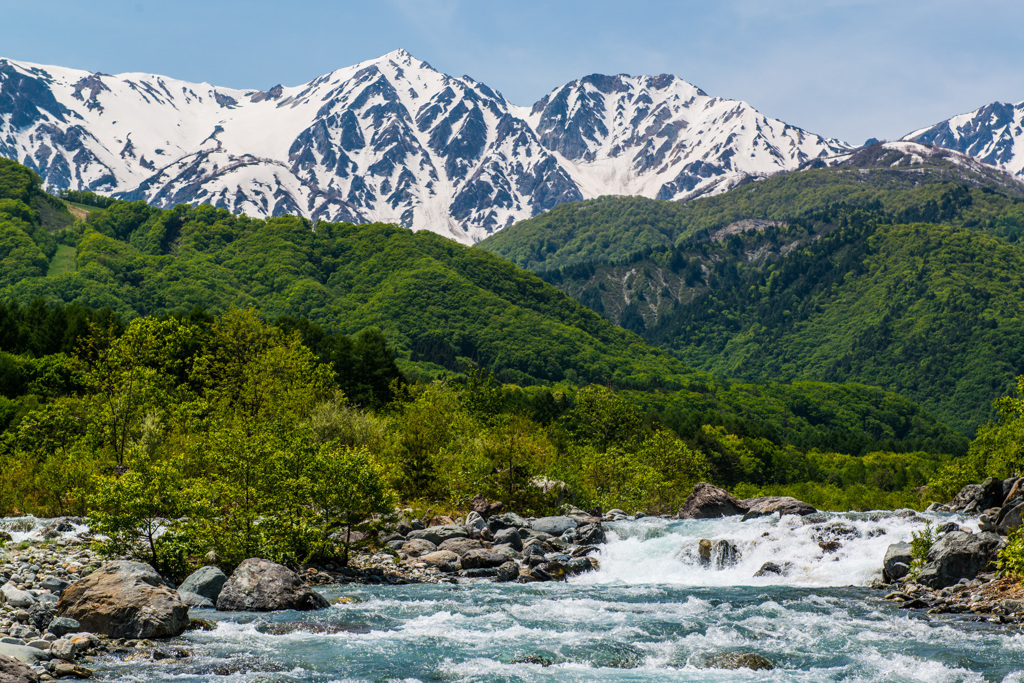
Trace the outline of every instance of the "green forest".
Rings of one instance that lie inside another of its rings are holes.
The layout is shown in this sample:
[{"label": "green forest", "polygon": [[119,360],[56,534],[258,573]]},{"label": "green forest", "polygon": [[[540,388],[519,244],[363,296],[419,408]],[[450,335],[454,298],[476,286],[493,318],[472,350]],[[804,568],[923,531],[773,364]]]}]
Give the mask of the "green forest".
[{"label": "green forest", "polygon": [[[229,563],[255,553],[292,564],[339,551],[330,534],[403,504],[436,511],[459,510],[477,493],[523,512],[544,514],[564,505],[673,514],[698,480],[711,481],[744,496],[786,493],[826,509],[921,508],[983,471],[1014,465],[995,463],[981,438],[1015,422],[1015,408],[995,405],[1002,420],[973,441],[904,394],[862,382],[827,383],[804,376],[781,382],[756,378],[740,364],[701,371],[594,313],[545,281],[489,253],[393,226],[313,223],[297,217],[256,220],[204,206],[163,210],[83,193],[48,196],[34,173],[12,162],[0,162],[0,514],[88,514],[116,543],[148,546],[153,562],[175,576],[186,570],[198,547],[215,548]],[[963,296],[961,279],[944,271],[936,251],[953,250],[981,276],[995,269],[996,309],[1019,287],[1007,239],[951,226],[884,227],[840,220],[813,242],[832,245],[836,260],[867,261],[858,272],[891,272],[890,254],[914,275],[924,266],[949,280],[943,296]],[[719,298],[723,319],[775,314],[791,324],[811,319],[776,310],[770,294],[789,291],[786,305],[799,312],[799,278],[775,279],[742,297],[738,283],[764,276],[765,268],[737,269],[737,280],[704,291]],[[707,356],[667,347],[693,364],[729,363],[730,328],[713,322],[687,334]],[[876,306],[898,303],[894,291],[865,289],[846,312],[821,324],[865,333],[867,316],[885,317]],[[765,368],[785,367],[796,347],[782,337],[779,353],[743,357]],[[644,334],[691,322],[681,301]],[[753,233],[761,240],[817,230],[807,223]],[[166,517],[188,520],[158,539],[148,534]],[[984,190],[965,191],[1002,206],[1015,201]],[[812,281],[835,290],[826,268]],[[986,255],[973,251],[976,237],[991,247]],[[990,393],[997,381],[976,373]],[[885,282],[910,286],[898,272]],[[860,282],[843,271],[843,287]],[[955,346],[954,330],[938,327]]]},{"label": "green forest", "polygon": [[993,416],[992,401],[1010,392],[1023,369],[1020,235],[1024,229],[1024,205],[1019,188],[994,185],[985,177],[965,176],[955,183],[943,167],[920,168],[915,181],[891,170],[839,168],[792,173],[755,183],[716,197],[679,204],[632,198],[610,198],[559,209],[573,220],[560,218],[557,210],[533,220],[554,222],[551,234],[616,234],[624,221],[632,221],[640,245],[661,234],[664,243],[624,253],[625,239],[594,258],[550,268],[563,259],[530,260],[517,256],[549,244],[529,221],[512,226],[481,245],[536,269],[542,277],[592,309],[703,372],[756,383],[810,380],[860,383],[885,387],[915,400],[940,419],[968,435]]}]

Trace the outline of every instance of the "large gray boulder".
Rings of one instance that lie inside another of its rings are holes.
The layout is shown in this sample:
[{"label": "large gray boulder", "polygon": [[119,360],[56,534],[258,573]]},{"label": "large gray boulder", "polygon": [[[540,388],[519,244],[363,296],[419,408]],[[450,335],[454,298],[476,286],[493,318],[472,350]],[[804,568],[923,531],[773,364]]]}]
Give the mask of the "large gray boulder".
[{"label": "large gray boulder", "polygon": [[470,551],[461,558],[462,569],[494,568],[499,567],[507,562],[508,558],[501,554],[488,549],[480,549]]},{"label": "large gray boulder", "polygon": [[328,601],[299,578],[297,574],[284,566],[261,558],[249,558],[242,562],[224,585],[215,604],[218,611],[253,611],[260,612],[293,609],[303,611],[314,610],[329,607]]},{"label": "large gray boulder", "polygon": [[795,498],[786,496],[769,496],[747,499],[742,502],[750,508],[743,516],[744,521],[750,519],[771,515],[775,513],[782,515],[797,515],[804,516],[818,512],[816,508]]},{"label": "large gray boulder", "polygon": [[898,581],[906,576],[912,561],[912,547],[910,543],[903,542],[901,543],[891,544],[886,551],[883,562],[883,578],[888,582]]},{"label": "large gray boulder", "polygon": [[917,578],[917,582],[932,588],[938,589],[954,585],[962,579],[973,579],[981,572],[987,569],[1005,543],[996,533],[985,533],[973,534],[961,531],[953,531],[939,538],[933,545],[927,556],[927,561]]},{"label": "large gray boulder", "polygon": [[576,520],[568,516],[553,516],[538,518],[532,523],[531,528],[536,531],[548,534],[555,537],[560,536],[567,530],[576,528],[577,524]]},{"label": "large gray boulder", "polygon": [[406,537],[411,540],[426,540],[432,543],[436,546],[441,544],[445,541],[454,538],[464,538],[468,536],[466,529],[462,526],[450,525],[443,525],[439,526],[432,526],[422,530],[411,531]]},{"label": "large gray boulder", "polygon": [[57,615],[77,620],[83,630],[113,638],[145,639],[171,637],[181,634],[189,623],[187,606],[180,600],[175,590],[167,586],[165,581],[149,564],[127,561],[117,561],[104,564],[91,574],[69,586],[62,594],[57,604]]},{"label": "large gray boulder", "polygon": [[0,683],[39,683],[39,678],[38,674],[24,663],[12,657],[0,655]]},{"label": "large gray boulder", "polygon": [[0,656],[7,657],[26,664],[31,664],[48,661],[53,658],[47,651],[25,645],[21,645],[0,642]]},{"label": "large gray boulder", "polygon": [[447,550],[440,550],[420,556],[419,561],[435,567],[441,571],[448,573],[458,571],[462,568],[460,557],[454,552]]},{"label": "large gray boulder", "polygon": [[677,515],[678,519],[703,519],[724,517],[744,514],[750,509],[747,505],[724,490],[704,482],[700,482],[694,488]]},{"label": "large gray boulder", "polygon": [[509,512],[491,516],[487,521],[488,527],[492,534],[503,528],[513,527],[521,529],[530,528],[530,523],[516,513]]},{"label": "large gray boulder", "polygon": [[1000,511],[997,528],[998,533],[1002,535],[1006,535],[1012,530],[1020,526],[1024,517],[1024,503],[1020,503],[1012,507],[1008,506]]},{"label": "large gray boulder", "polygon": [[482,544],[479,540],[468,538],[453,538],[445,541],[438,546],[437,550],[449,551],[453,552],[460,557],[470,551],[482,548]]},{"label": "large gray boulder", "polygon": [[216,566],[204,566],[187,577],[178,588],[179,591],[194,593],[215,602],[228,578],[225,573]]}]

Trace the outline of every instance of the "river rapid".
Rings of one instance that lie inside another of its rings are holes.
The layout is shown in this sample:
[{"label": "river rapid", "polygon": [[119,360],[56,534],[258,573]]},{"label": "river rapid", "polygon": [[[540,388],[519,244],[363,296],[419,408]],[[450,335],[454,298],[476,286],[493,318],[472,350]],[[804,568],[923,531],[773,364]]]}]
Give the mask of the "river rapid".
[{"label": "river rapid", "polygon": [[[850,681],[923,682],[984,681],[1024,682],[1024,637],[1019,626],[971,622],[969,615],[929,615],[899,609],[881,599],[885,593],[867,587],[879,574],[887,545],[908,539],[928,519],[972,523],[951,515],[900,517],[884,512],[800,517],[675,521],[651,519],[607,523],[610,539],[599,556],[601,569],[561,583],[499,584],[483,580],[454,584],[390,586],[337,586],[322,590],[329,599],[349,599],[319,612],[255,614],[192,610],[193,616],[215,622],[215,630],[193,632],[160,647],[163,651],[188,650],[192,656],[181,659],[123,661],[111,658],[93,663],[98,679],[145,683],[201,681],[425,681]],[[756,653],[774,664],[773,670],[707,668],[710,659],[723,653]],[[731,541],[739,557],[700,559],[699,539]],[[767,562],[788,566],[786,575],[752,576]]]}]

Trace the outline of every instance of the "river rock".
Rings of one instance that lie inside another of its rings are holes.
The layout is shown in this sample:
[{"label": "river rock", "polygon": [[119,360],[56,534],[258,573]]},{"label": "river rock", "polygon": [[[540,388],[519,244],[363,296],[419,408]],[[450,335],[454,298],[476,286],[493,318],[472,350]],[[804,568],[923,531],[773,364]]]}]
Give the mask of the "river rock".
[{"label": "river rock", "polygon": [[190,592],[201,596],[215,603],[228,577],[220,568],[213,566],[204,566],[187,577],[178,588],[179,591]]},{"label": "river rock", "polygon": [[52,658],[48,651],[23,645],[3,643],[0,643],[0,656],[4,656],[26,664],[31,664],[48,661]]},{"label": "river rock", "polygon": [[531,524],[517,514],[509,512],[491,516],[488,520],[488,528],[492,534],[501,529],[512,527],[521,529],[526,528],[530,528]]},{"label": "river rock", "polygon": [[292,571],[282,565],[260,558],[249,558],[242,562],[224,585],[216,603],[216,608],[221,611],[272,611],[290,609],[305,611],[325,608],[330,605],[326,599],[307,585]]},{"label": "river rock", "polygon": [[774,575],[783,576],[787,575],[791,567],[791,563],[787,562],[781,565],[773,562],[765,562],[753,576],[756,577],[762,577]]},{"label": "river rock", "polygon": [[997,530],[999,534],[1006,535],[1012,530],[1020,526],[1024,517],[1024,503],[1015,506],[1007,510],[1005,508],[1001,511],[998,519]]},{"label": "river rock", "polygon": [[474,511],[470,511],[467,516],[464,524],[468,537],[473,538],[479,538],[480,532],[488,526],[484,518],[478,513]]},{"label": "river rock", "polygon": [[577,536],[576,543],[582,545],[592,545],[601,544],[606,542],[606,536],[603,528],[600,522],[584,524],[576,529]]},{"label": "river rock", "polygon": [[479,549],[483,547],[481,541],[469,538],[453,538],[445,541],[438,546],[436,550],[450,551],[461,557],[469,551]]},{"label": "river rock", "polygon": [[400,549],[401,552],[410,557],[418,557],[437,550],[437,545],[430,541],[423,539],[412,539],[403,543]]},{"label": "river rock", "polygon": [[407,535],[410,540],[426,540],[432,543],[436,546],[447,540],[454,538],[464,538],[468,536],[465,527],[454,525],[439,525],[429,527],[425,529],[412,531]]},{"label": "river rock", "polygon": [[449,573],[459,571],[462,567],[460,556],[454,552],[449,550],[437,550],[437,551],[420,556],[418,560],[434,567],[443,572]]},{"label": "river rock", "polygon": [[1014,499],[1019,496],[1024,496],[1024,479],[1017,477],[1013,477],[1003,480],[1003,505],[1005,505]]},{"label": "river rock", "polygon": [[494,579],[499,582],[508,582],[515,581],[519,575],[519,565],[513,561],[508,561],[497,567],[497,572]]},{"label": "river rock", "polygon": [[750,508],[741,519],[745,520],[771,515],[777,512],[781,515],[798,515],[803,516],[816,513],[816,508],[795,498],[786,496],[771,496],[747,499],[742,502]]},{"label": "river rock", "polygon": [[736,670],[742,668],[754,670],[771,670],[775,667],[768,659],[759,654],[746,652],[723,652],[698,657],[697,668],[713,668],[729,670]]},{"label": "river rock", "polygon": [[507,544],[517,551],[521,551],[523,546],[522,539],[518,529],[514,527],[510,527],[496,531],[493,536],[493,544],[498,545]]},{"label": "river rock", "polygon": [[577,522],[573,518],[566,516],[555,516],[551,517],[544,517],[536,519],[531,525],[531,528],[536,531],[549,534],[553,536],[561,536],[564,532],[577,527]]},{"label": "river rock", "polygon": [[749,509],[744,503],[727,492],[706,482],[701,482],[696,485],[677,515],[678,519],[703,519],[723,517],[745,514]]},{"label": "river rock", "polygon": [[54,576],[48,576],[40,581],[40,587],[51,592],[52,593],[59,596],[70,584],[69,582]]},{"label": "river rock", "polygon": [[906,576],[912,560],[912,547],[910,543],[902,542],[901,543],[891,544],[887,549],[883,561],[883,578],[889,583],[900,580]]},{"label": "river rock", "polygon": [[84,667],[68,662],[58,662],[54,667],[53,673],[56,678],[66,678],[73,677],[79,679],[88,679],[93,677],[93,671]]},{"label": "river rock", "polygon": [[189,623],[187,607],[149,564],[126,561],[116,561],[104,564],[86,577],[74,583],[65,590],[57,605],[57,615],[74,619],[87,631],[115,638],[159,638],[176,636],[183,632]]},{"label": "river rock", "polygon": [[503,555],[486,549],[478,549],[467,552],[462,558],[462,565],[463,569],[495,568],[499,567],[509,560]]},{"label": "river rock", "polygon": [[0,683],[39,683],[39,676],[35,671],[20,661],[12,657],[0,655]]},{"label": "river rock", "polygon": [[201,609],[212,609],[216,606],[214,601],[202,595],[190,591],[180,590],[177,591],[179,597],[184,604],[190,608]]},{"label": "river rock", "polygon": [[917,582],[934,589],[944,588],[955,584],[962,579],[973,579],[990,565],[999,549],[1005,544],[998,535],[991,533],[972,534],[958,531],[949,533],[937,540],[933,545],[927,556],[927,562],[917,578]]},{"label": "river rock", "polygon": [[27,591],[20,589],[12,583],[9,582],[0,587],[0,596],[5,603],[10,606],[16,608],[27,608],[36,603],[35,597]]},{"label": "river rock", "polygon": [[81,631],[81,625],[77,620],[67,617],[55,617],[50,623],[47,630],[51,633],[59,638],[70,633],[76,633]]}]

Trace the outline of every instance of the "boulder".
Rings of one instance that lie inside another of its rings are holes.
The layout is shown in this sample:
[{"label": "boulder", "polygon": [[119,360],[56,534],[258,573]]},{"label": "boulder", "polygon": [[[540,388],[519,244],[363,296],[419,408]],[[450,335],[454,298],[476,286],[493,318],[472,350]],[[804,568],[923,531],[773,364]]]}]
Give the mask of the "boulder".
[{"label": "boulder", "polygon": [[479,549],[483,547],[481,541],[468,538],[454,538],[445,541],[438,546],[438,550],[450,551],[461,557],[471,550]]},{"label": "boulder", "polygon": [[418,557],[419,561],[435,567],[441,571],[447,573],[459,571],[462,567],[460,556],[454,552],[449,550],[438,550]]},{"label": "boulder", "polygon": [[810,505],[793,497],[783,496],[771,496],[748,499],[742,502],[750,508],[741,519],[746,520],[774,514],[787,515],[791,514],[803,516],[816,513],[817,509]]},{"label": "boulder", "polygon": [[521,537],[517,528],[510,527],[496,531],[493,536],[493,541],[495,545],[508,545],[517,551],[521,551],[523,546]]},{"label": "boulder", "polygon": [[39,683],[39,676],[35,671],[20,661],[12,657],[0,655],[0,683]]},{"label": "boulder", "polygon": [[576,520],[568,516],[555,516],[551,517],[544,517],[536,519],[531,525],[531,528],[536,531],[549,534],[553,536],[559,536],[569,529],[574,529],[578,526]]},{"label": "boulder", "polygon": [[413,539],[403,543],[399,551],[410,557],[417,557],[437,550],[437,545],[432,542],[422,539]]},{"label": "boulder", "polygon": [[904,578],[912,561],[912,547],[910,543],[903,542],[892,544],[887,548],[883,561],[883,578],[890,583]]},{"label": "boulder", "polygon": [[1016,497],[1024,495],[1024,479],[1016,477],[1006,478],[1002,483],[1003,493],[1003,505],[1005,505]]},{"label": "boulder", "polygon": [[201,609],[211,609],[215,608],[215,602],[204,596],[193,592],[178,589],[178,593],[179,597],[184,604],[190,608]]},{"label": "boulder", "polygon": [[76,633],[81,631],[81,625],[77,620],[66,617],[55,617],[50,623],[47,630],[51,633],[59,638],[70,633]]},{"label": "boulder", "polygon": [[292,609],[306,611],[329,607],[328,601],[302,581],[297,574],[284,566],[261,558],[249,558],[242,562],[224,585],[216,603],[216,608],[221,611],[270,611]]},{"label": "boulder", "polygon": [[488,528],[492,534],[501,529],[512,527],[519,528],[529,528],[531,524],[517,514],[513,513],[503,513],[498,515],[494,515],[488,519]]},{"label": "boulder", "polygon": [[504,555],[485,549],[470,550],[461,559],[463,569],[494,568],[500,567],[509,560]]},{"label": "boulder", "polygon": [[894,543],[886,549],[886,555],[882,562],[882,577],[888,583],[892,583],[905,577],[907,570],[913,557],[910,552],[910,543]]},{"label": "boulder", "polygon": [[484,518],[478,513],[472,510],[467,516],[464,524],[467,534],[470,538],[478,538],[482,530],[488,526]]},{"label": "boulder", "polygon": [[759,654],[747,652],[723,652],[699,657],[697,664],[698,668],[712,668],[730,670],[736,670],[742,668],[754,670],[771,670],[775,667],[768,659]]},{"label": "boulder", "polygon": [[450,525],[440,525],[428,527],[422,530],[415,530],[410,532],[407,536],[410,540],[427,540],[435,545],[439,545],[445,541],[454,538],[464,538],[468,535],[464,526]]},{"label": "boulder", "polygon": [[589,523],[579,527],[576,530],[577,534],[576,543],[584,545],[594,545],[606,542],[606,536],[603,527],[599,521],[596,523]]},{"label": "boulder", "polygon": [[87,631],[115,638],[141,639],[171,637],[181,634],[189,624],[188,608],[179,598],[175,590],[167,587],[165,580],[148,564],[128,561],[117,561],[104,564],[86,577],[72,584],[63,592],[57,605],[57,616],[74,619]]},{"label": "boulder", "polygon": [[934,589],[944,588],[956,584],[962,579],[973,579],[981,572],[987,569],[1005,543],[998,535],[991,533],[974,534],[958,531],[947,534],[936,541],[928,553],[927,561],[917,578],[917,582]]},{"label": "boulder", "polygon": [[502,501],[488,502],[482,495],[477,494],[470,500],[469,505],[471,511],[477,513],[481,518],[486,519],[492,515],[500,512],[503,506]]},{"label": "boulder", "polygon": [[227,575],[216,566],[204,566],[187,577],[177,589],[182,592],[190,592],[215,602],[228,579]]},{"label": "boulder", "polygon": [[1000,535],[1006,535],[1012,530],[1020,526],[1024,517],[1024,502],[1011,507],[1009,505],[1000,510],[996,530]]},{"label": "boulder", "polygon": [[40,587],[49,591],[59,596],[70,584],[69,582],[54,576],[46,576],[40,583]]},{"label": "boulder", "polygon": [[506,582],[515,581],[519,575],[519,567],[517,563],[513,561],[507,561],[498,567],[495,580],[499,582]]},{"label": "boulder", "polygon": [[7,657],[26,664],[48,661],[53,657],[46,651],[24,645],[5,643],[0,643],[0,656]]},{"label": "boulder", "polygon": [[9,582],[0,587],[0,598],[8,605],[15,608],[27,608],[36,603],[36,599],[32,594],[27,591],[20,589],[12,583]]},{"label": "boulder", "polygon": [[703,519],[723,517],[745,514],[749,509],[747,505],[727,492],[706,482],[701,482],[696,485],[677,515],[678,519]]},{"label": "boulder", "polygon": [[782,566],[773,562],[765,562],[753,576],[756,577],[763,577],[773,575],[783,576],[787,574],[791,567],[791,563],[784,563]]}]

